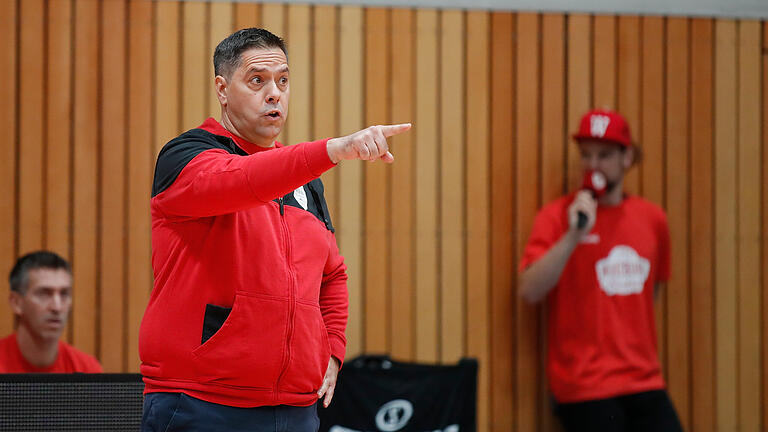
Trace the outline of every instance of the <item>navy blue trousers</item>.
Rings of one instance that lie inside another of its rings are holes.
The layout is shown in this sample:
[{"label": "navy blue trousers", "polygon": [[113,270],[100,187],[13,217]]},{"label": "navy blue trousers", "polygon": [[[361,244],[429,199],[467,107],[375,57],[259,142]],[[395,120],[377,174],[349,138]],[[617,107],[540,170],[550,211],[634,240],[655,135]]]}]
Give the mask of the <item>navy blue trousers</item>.
[{"label": "navy blue trousers", "polygon": [[566,432],[684,432],[671,401],[665,390],[656,390],[612,398],[573,403],[555,404],[555,414],[560,418]]},{"label": "navy blue trousers", "polygon": [[145,395],[141,432],[201,431],[256,432],[318,432],[319,422],[316,405],[301,407],[283,405],[251,408],[240,408],[216,404],[197,399],[182,393],[151,393]]}]

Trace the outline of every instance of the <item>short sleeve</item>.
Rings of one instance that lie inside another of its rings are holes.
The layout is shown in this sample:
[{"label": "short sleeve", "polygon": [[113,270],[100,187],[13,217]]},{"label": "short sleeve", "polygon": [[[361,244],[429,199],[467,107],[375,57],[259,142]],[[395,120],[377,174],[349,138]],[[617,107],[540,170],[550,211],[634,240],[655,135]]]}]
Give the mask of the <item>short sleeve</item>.
[{"label": "short sleeve", "polygon": [[528,267],[534,263],[550,250],[563,234],[563,216],[559,210],[561,206],[549,205],[541,210],[535,218],[531,234],[525,247],[519,266],[519,272],[521,273]]},{"label": "short sleeve", "polygon": [[658,219],[657,229],[658,233],[658,268],[656,282],[665,282],[669,280],[671,271],[670,256],[670,237],[669,228],[666,215],[662,210]]}]

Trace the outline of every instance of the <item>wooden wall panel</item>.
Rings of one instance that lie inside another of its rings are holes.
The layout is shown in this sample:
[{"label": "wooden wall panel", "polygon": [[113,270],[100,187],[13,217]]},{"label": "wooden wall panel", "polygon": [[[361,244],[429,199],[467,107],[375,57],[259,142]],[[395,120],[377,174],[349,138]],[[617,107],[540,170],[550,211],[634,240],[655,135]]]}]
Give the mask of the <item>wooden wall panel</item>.
[{"label": "wooden wall panel", "polygon": [[178,78],[182,70],[181,65],[181,8],[179,2],[157,2],[154,6],[155,10],[154,43],[154,54],[153,79],[156,94],[153,101],[155,117],[154,141],[155,151],[158,154],[163,145],[177,135],[181,130],[181,86],[182,80]]},{"label": "wooden wall panel", "polygon": [[[415,243],[414,239],[415,225],[415,165],[416,143],[413,133],[411,132],[392,137],[390,147],[396,161],[391,168],[391,183],[388,200],[391,206],[390,229],[390,274],[391,310],[390,323],[391,353],[394,358],[409,360],[413,360],[415,353],[415,294],[417,287],[415,283]],[[389,119],[394,124],[414,122],[415,112],[414,87],[415,67],[415,44],[415,12],[407,9],[393,9],[391,13],[390,61],[398,66],[391,69],[390,108]]]},{"label": "wooden wall panel", "polygon": [[261,20],[260,15],[261,5],[257,3],[252,3],[238,2],[234,4],[234,30],[238,30],[246,28],[257,27],[260,25]]},{"label": "wooden wall panel", "polygon": [[71,179],[72,145],[71,138],[72,112],[71,108],[72,94],[71,82],[73,58],[72,35],[73,26],[72,19],[72,2],[68,0],[53,0],[48,2],[47,15],[48,28],[47,39],[48,57],[46,67],[46,94],[47,98],[45,121],[45,174],[44,247],[70,260],[71,232]]},{"label": "wooden wall panel", "polygon": [[[689,80],[689,37],[690,27],[688,18],[672,18],[667,23],[667,45],[664,76],[667,92],[664,102],[666,106],[665,127],[666,142],[665,163],[667,178],[675,180],[666,182],[666,206],[670,231],[672,275],[667,287],[667,316],[665,322],[675,324],[666,326],[667,354],[666,372],[669,392],[685,430],[690,430],[690,392],[691,388],[690,373],[690,289],[689,262],[690,240],[689,236],[690,202],[690,160],[689,151],[691,144],[688,138],[690,133]],[[665,330],[659,325],[657,332]]]},{"label": "wooden wall panel", "polygon": [[131,0],[129,12],[128,85],[128,96],[127,121],[130,126],[127,132],[127,167],[128,179],[126,193],[128,205],[126,234],[127,238],[126,266],[128,292],[124,297],[126,304],[126,328],[125,372],[139,372],[138,333],[140,324],[152,287],[150,220],[150,209],[148,197],[150,195],[157,143],[156,124],[160,117],[152,107],[157,105],[153,100],[153,88],[147,84],[153,78],[153,39],[156,34],[153,28],[154,16],[153,0]]},{"label": "wooden wall panel", "polygon": [[715,83],[714,106],[715,113],[714,148],[714,188],[715,214],[714,222],[715,244],[715,292],[716,390],[717,430],[737,430],[739,422],[738,416],[739,408],[739,383],[736,365],[738,361],[737,345],[738,341],[738,297],[737,250],[736,237],[738,231],[736,209],[738,204],[737,199],[737,132],[737,23],[732,20],[719,20],[715,26]]},{"label": "wooden wall panel", "polygon": [[[761,81],[762,93],[762,102],[761,106],[762,112],[762,177],[761,181],[762,199],[762,240],[761,244],[762,266],[762,301],[761,305],[762,329],[762,395],[764,402],[768,396],[768,317],[766,313],[768,309],[768,269],[768,233],[768,168],[768,125],[768,89],[768,54],[766,50],[768,46],[768,25],[763,21],[762,26],[762,48],[763,52]],[[762,418],[763,426],[768,425],[768,409],[763,409]]]},{"label": "wooden wall panel", "polygon": [[[220,42],[234,31],[234,6],[232,3],[218,2],[214,2],[209,5],[209,26],[207,50],[205,60],[207,73],[204,83],[207,98],[206,103],[207,106],[206,111],[208,117],[220,118],[221,114],[221,110],[214,84],[215,76],[212,58],[216,47]],[[202,119],[198,122],[202,123]]]},{"label": "wooden wall panel", "polygon": [[[287,40],[292,73],[291,115],[282,140],[289,143],[348,134],[375,123],[413,122],[413,131],[390,140],[395,165],[346,161],[323,176],[340,247],[348,265],[350,302],[348,358],[364,352],[382,352],[404,360],[450,363],[465,355],[479,358],[478,431],[560,431],[552,414],[546,377],[546,307],[525,305],[516,295],[517,265],[538,208],[580,184],[579,152],[570,137],[583,113],[592,107],[617,108],[629,119],[633,135],[645,151],[645,162],[628,173],[624,187],[666,207],[672,236],[672,278],[657,308],[660,354],[671,395],[686,431],[761,430],[767,422],[768,366],[768,253],[768,131],[768,55],[768,31],[764,22],[702,18],[525,13],[181,0],[27,0],[0,2],[0,123],[9,138],[0,143],[0,187],[7,197],[0,208],[0,257],[8,269],[19,254],[38,247],[50,248],[74,260],[75,303],[66,340],[99,357],[108,372],[138,372],[138,330],[152,284],[149,198],[156,154],[165,142],[220,110],[212,88],[211,55],[216,44],[234,29],[262,24]],[[11,332],[12,317],[0,318],[0,331]]]},{"label": "wooden wall panel", "polygon": [[[618,51],[618,109],[627,120],[634,139],[642,145],[644,138],[641,134],[641,77],[641,18],[636,16],[619,16],[618,21],[619,32]],[[640,193],[640,178],[639,169],[631,169],[627,174],[624,181],[624,188],[629,193],[636,194]],[[572,128],[568,130],[576,130]]]},{"label": "wooden wall panel", "polygon": [[99,328],[99,357],[105,372],[119,372],[124,370],[124,351],[126,344],[124,336],[125,244],[125,235],[126,135],[127,131],[126,114],[127,80],[126,73],[127,55],[126,48],[127,2],[117,0],[104,3],[101,12],[101,26],[105,30],[100,48],[101,74],[101,122],[109,127],[100,128],[100,158],[101,182],[99,186],[99,272]]},{"label": "wooden wall panel", "polygon": [[515,338],[512,281],[513,272],[496,271],[501,268],[509,268],[514,262],[513,239],[514,226],[513,181],[514,164],[512,119],[514,103],[514,53],[515,15],[508,13],[493,12],[491,18],[491,107],[491,151],[491,265],[494,270],[491,274],[491,361],[491,398],[490,431],[512,431],[516,416],[514,394],[514,352]]},{"label": "wooden wall panel", "polygon": [[[339,203],[339,214],[337,226],[338,243],[348,269],[349,317],[346,336],[348,340],[347,355],[353,356],[364,352],[363,289],[364,278],[363,259],[363,164],[351,162],[341,162],[339,169],[339,194],[345,198]],[[347,135],[363,128],[364,121],[363,114],[363,79],[364,75],[363,44],[363,9],[358,7],[347,6],[340,8],[340,21],[339,80],[340,84],[339,103],[340,134]]]},{"label": "wooden wall panel", "polygon": [[465,224],[464,197],[464,112],[465,104],[462,85],[456,85],[456,80],[461,83],[466,82],[463,55],[465,26],[463,12],[456,10],[450,10],[441,12],[440,63],[440,77],[453,77],[440,80],[440,200],[440,276],[441,280],[440,305],[440,361],[445,362],[457,362],[465,353],[465,299],[464,294],[465,278],[464,257],[465,245],[464,230]]},{"label": "wooden wall panel", "polygon": [[593,40],[594,51],[593,80],[593,106],[597,108],[616,110],[616,79],[617,33],[616,29],[617,17],[608,15],[598,15],[593,18],[594,31]]},{"label": "wooden wall panel", "polygon": [[435,107],[439,106],[438,82],[435,78],[438,72],[438,12],[434,10],[422,9],[416,12],[416,109],[413,132],[416,140],[416,162],[417,170],[415,179],[416,187],[416,260],[419,264],[416,269],[416,351],[416,360],[427,362],[436,362],[439,357],[438,279],[439,275],[438,211],[439,203],[434,198],[438,193],[439,132],[437,111]]},{"label": "wooden wall panel", "polygon": [[[566,68],[567,84],[567,129],[569,140],[571,134],[578,130],[581,116],[592,108],[592,66],[591,62],[592,54],[591,40],[592,28],[592,17],[585,15],[569,15],[567,23],[567,47],[568,51]],[[566,145],[567,163],[566,173],[569,190],[581,186],[581,169],[579,148],[575,145]]]},{"label": "wooden wall panel", "polygon": [[[389,352],[389,332],[390,301],[389,282],[389,256],[388,243],[389,195],[388,166],[380,162],[374,163],[366,162],[364,172],[364,191],[365,201],[364,216],[365,238],[365,307],[364,311],[365,323],[365,351],[374,353]],[[365,99],[366,103],[365,118],[365,125],[382,124],[389,124],[389,76],[390,60],[388,54],[390,15],[389,10],[371,8],[365,12]]]},{"label": "wooden wall panel", "polygon": [[[313,17],[312,51],[314,60],[312,74],[312,130],[310,139],[320,139],[334,137],[339,135],[339,82],[336,78],[339,73],[338,67],[339,57],[339,42],[337,28],[339,24],[337,7],[329,6],[315,6]],[[322,176],[325,195],[333,223],[337,222],[336,218],[339,213],[339,169],[333,169],[325,172]]]},{"label": "wooden wall panel", "polygon": [[[567,190],[566,178],[566,146],[574,146],[566,127],[567,118],[566,89],[566,18],[561,14],[545,14],[542,19],[541,64],[541,87],[547,91],[541,91],[541,188],[541,192],[537,205],[540,206],[557,198]],[[559,424],[550,409],[551,399],[546,375],[547,351],[547,308],[542,307],[540,331],[540,366],[542,371],[540,383],[540,404],[542,411],[540,431],[554,431]]]},{"label": "wooden wall panel", "polygon": [[26,72],[19,74],[19,136],[18,157],[19,169],[18,178],[19,182],[18,209],[19,213],[18,240],[21,254],[39,250],[43,244],[43,207],[44,159],[43,148],[44,129],[40,123],[44,116],[45,105],[44,55],[45,34],[44,29],[45,9],[43,0],[19,2],[20,23],[19,40],[19,69]]},{"label": "wooden wall panel", "polygon": [[206,101],[211,87],[206,79],[209,74],[208,64],[207,35],[209,20],[208,9],[210,4],[199,1],[182,1],[181,5],[182,13],[182,54],[181,65],[183,70],[181,83],[181,127],[183,131],[196,127],[204,120],[208,109]]},{"label": "wooden wall panel", "polygon": [[73,135],[74,139],[73,248],[73,305],[71,321],[73,328],[73,341],[80,349],[92,354],[97,354],[98,290],[98,197],[99,171],[98,167],[100,150],[99,141],[99,128],[94,126],[100,124],[99,107],[99,42],[100,38],[99,19],[99,3],[94,0],[75,2],[75,22],[80,23],[75,28],[74,103]]},{"label": "wooden wall panel", "polygon": [[765,406],[761,393],[761,369],[760,346],[761,342],[760,313],[761,290],[760,285],[760,247],[761,199],[760,195],[761,117],[760,82],[761,22],[744,20],[738,24],[738,126],[737,174],[738,196],[737,221],[738,263],[738,331],[739,423],[741,430],[762,430],[761,407]]},{"label": "wooden wall panel", "polygon": [[[516,61],[516,99],[514,103],[515,147],[514,184],[516,231],[513,263],[519,261],[530,233],[539,204],[540,190],[540,153],[539,148],[540,132],[540,18],[538,14],[520,12],[517,16]],[[539,319],[538,307],[528,303],[519,296],[514,296],[516,307],[516,367],[515,376],[517,396],[516,401],[516,430],[535,430],[540,416],[540,399],[538,395],[540,378]]]},{"label": "wooden wall panel", "polygon": [[[0,224],[5,228],[0,231],[0,265],[4,272],[9,273],[18,254],[17,247],[18,243],[17,204],[17,159],[18,137],[17,133],[18,105],[17,100],[18,90],[17,56],[19,18],[19,10],[15,1],[0,2],[0,128],[5,131],[7,138],[0,145],[0,193],[4,198],[0,203]],[[0,295],[0,306],[4,312],[0,320],[0,332],[5,335],[13,330],[13,313],[4,313],[10,310],[8,295]]]},{"label": "wooden wall panel", "polygon": [[690,162],[691,175],[690,184],[690,235],[696,246],[690,249],[691,317],[691,381],[693,385],[691,392],[691,428],[696,431],[715,431],[714,328],[714,302],[713,279],[714,270],[713,237],[713,178],[713,22],[708,19],[696,19],[691,22],[690,107],[690,141],[691,145]]},{"label": "wooden wall panel", "polygon": [[478,430],[488,431],[490,423],[491,362],[490,347],[490,294],[489,290],[490,274],[490,172],[490,75],[490,14],[486,12],[468,12],[466,19],[466,28],[478,30],[466,32],[466,79],[476,84],[464,87],[466,104],[472,104],[473,108],[465,110],[466,198],[465,202],[467,225],[466,273],[467,329],[467,355],[479,359],[477,416]]},{"label": "wooden wall panel", "polygon": [[293,144],[312,140],[311,132],[312,86],[312,49],[311,36],[312,28],[311,24],[312,18],[310,6],[306,5],[289,5],[288,10],[288,29],[286,41],[290,49],[289,53],[290,71],[290,103],[286,126],[287,130],[284,134],[286,144]]}]

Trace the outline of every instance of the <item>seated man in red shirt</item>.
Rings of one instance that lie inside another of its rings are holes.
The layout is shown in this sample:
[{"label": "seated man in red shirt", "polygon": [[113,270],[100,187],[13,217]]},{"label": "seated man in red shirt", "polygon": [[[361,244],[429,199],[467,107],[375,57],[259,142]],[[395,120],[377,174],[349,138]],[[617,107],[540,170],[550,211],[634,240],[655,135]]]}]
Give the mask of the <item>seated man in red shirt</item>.
[{"label": "seated man in red shirt", "polygon": [[22,256],[14,265],[9,278],[11,291],[9,301],[17,322],[16,332],[5,338],[0,340],[0,373],[99,373],[103,370],[95,358],[59,340],[67,321],[71,307],[72,276],[70,264],[57,254],[45,251],[39,251]]},{"label": "seated man in red shirt", "polygon": [[[621,432],[626,431],[683,431],[666,391],[657,352],[653,305],[655,290],[669,279],[669,236],[666,215],[662,209],[648,201],[623,192],[624,174],[638,158],[638,148],[633,145],[627,121],[616,112],[597,110],[588,113],[582,118],[579,131],[574,137],[579,147],[582,168],[604,194],[597,198],[585,190],[570,194],[544,206],[537,216],[521,261],[520,294],[532,303],[546,299],[548,310],[548,374],[550,387],[556,403],[556,413],[568,432],[577,431]],[[602,174],[602,181],[595,182],[594,172]]]}]

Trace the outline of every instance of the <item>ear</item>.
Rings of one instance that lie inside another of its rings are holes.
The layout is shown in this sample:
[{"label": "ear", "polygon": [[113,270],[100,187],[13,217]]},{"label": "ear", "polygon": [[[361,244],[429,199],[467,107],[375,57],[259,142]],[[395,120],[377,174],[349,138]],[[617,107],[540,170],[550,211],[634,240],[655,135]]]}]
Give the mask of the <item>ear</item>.
[{"label": "ear", "polygon": [[11,291],[9,297],[9,303],[11,308],[15,315],[21,315],[23,310],[22,303],[22,295],[15,291]]},{"label": "ear", "polygon": [[623,153],[623,157],[622,164],[625,170],[629,169],[633,165],[636,155],[634,146],[628,146]]},{"label": "ear", "polygon": [[228,84],[225,78],[218,74],[215,78],[215,88],[218,100],[222,106],[227,106],[227,96]]}]

